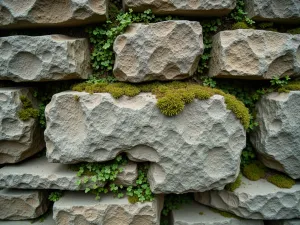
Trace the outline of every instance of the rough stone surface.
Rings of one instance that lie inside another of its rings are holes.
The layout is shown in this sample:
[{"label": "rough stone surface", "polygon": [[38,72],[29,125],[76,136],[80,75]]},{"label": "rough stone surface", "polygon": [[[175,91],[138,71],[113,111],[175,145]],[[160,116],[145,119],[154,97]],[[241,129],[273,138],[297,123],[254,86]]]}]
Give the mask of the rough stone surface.
[{"label": "rough stone surface", "polygon": [[23,1],[15,0],[0,0],[0,28],[25,28],[29,27],[70,26],[76,26],[96,22],[105,21],[107,16],[107,0],[50,0],[21,0]]},{"label": "rough stone surface", "polygon": [[[49,163],[45,156],[40,158],[32,159],[17,165],[12,165],[6,166],[0,169],[0,187],[5,188],[35,189],[50,189],[73,190],[83,190],[87,187],[82,185],[79,187],[75,184],[78,179],[75,171],[70,170],[67,165],[56,163]],[[137,166],[135,163],[131,163],[126,166],[124,166],[124,170],[118,175],[117,179],[117,183],[122,185],[127,186],[134,184],[137,177]],[[97,185],[100,186],[101,184]]]},{"label": "rough stone surface", "polygon": [[[47,213],[46,216],[44,213],[43,217],[44,219],[44,214],[45,216],[45,217],[44,221],[40,221],[37,217],[37,222],[35,222],[35,224],[42,225],[56,225],[52,217],[52,215],[50,212],[49,215]],[[19,221],[16,223],[16,221],[1,221],[0,219],[0,225],[28,225],[32,224],[32,220],[33,222],[32,218],[31,220],[27,220]]]},{"label": "rough stone surface", "polygon": [[53,210],[53,217],[57,225],[77,225],[88,224],[123,225],[131,224],[134,225],[159,225],[160,215],[163,205],[163,197],[158,197],[152,202],[139,203],[133,204],[129,203],[127,198],[118,199],[113,197],[113,195],[108,194],[101,196],[100,201],[95,200],[95,196],[90,194],[86,194],[78,192],[71,192],[65,194],[60,200],[54,203]]},{"label": "rough stone surface", "polygon": [[80,38],[73,38],[62,35],[46,35],[44,36],[12,36],[0,38],[0,52],[2,53],[0,56],[0,80],[11,80],[16,82],[35,81],[48,81],[57,80],[80,79],[86,79],[90,73],[90,56],[88,42],[86,39]]},{"label": "rough stone surface", "polygon": [[209,207],[196,203],[190,203],[180,207],[178,210],[172,210],[171,215],[172,225],[229,225],[227,224],[234,225],[264,225],[264,222],[261,220],[249,220],[234,218],[225,217],[218,213],[212,211]]},{"label": "rough stone surface", "polygon": [[199,22],[183,21],[170,21],[148,24],[134,24],[123,34],[118,36],[114,43],[114,50],[116,54],[116,59],[114,67],[114,74],[117,79],[121,81],[138,82],[153,80],[174,80],[187,78],[195,72],[201,55],[204,49],[203,45],[202,28]]},{"label": "rough stone surface", "polygon": [[43,149],[45,145],[43,138],[43,133],[39,126],[38,121],[33,119],[26,121],[19,120],[18,113],[23,107],[19,97],[22,95],[27,96],[32,102],[35,107],[37,107],[36,101],[32,96],[33,90],[28,88],[0,88],[0,165],[6,163],[15,163],[23,160],[33,155]]},{"label": "rough stone surface", "polygon": [[298,182],[290,189],[281,189],[274,185],[263,179],[256,181],[251,181],[243,177],[241,186],[233,192],[225,190],[217,191],[209,191],[201,193],[196,193],[195,196],[196,201],[215,208],[233,213],[238,216],[245,218],[252,219],[277,220],[284,219],[300,218],[300,183]]},{"label": "rough stone surface", "polygon": [[292,219],[290,220],[286,220],[270,221],[265,221],[265,225],[300,225],[300,219]]},{"label": "rough stone surface", "polygon": [[299,23],[300,21],[300,0],[245,0],[245,11],[247,12],[247,16],[257,21],[270,21],[288,23]]},{"label": "rough stone surface", "polygon": [[[245,132],[240,122],[232,112],[226,109],[223,96],[216,95],[205,101],[195,100],[190,104],[178,115],[174,117],[167,117],[162,114],[156,105],[157,101],[155,96],[149,93],[143,93],[131,98],[124,96],[117,100],[107,93],[97,93],[92,95],[82,92],[67,91],[54,95],[51,102],[46,106],[45,112],[47,123],[45,134],[48,159],[53,162],[60,162],[65,164],[83,161],[98,162],[114,159],[120,152],[126,152],[130,159],[134,161],[152,161],[148,176],[152,191],[156,193],[178,193],[196,191],[203,191],[211,189],[221,189],[228,183],[234,181],[239,171],[241,149],[245,148]],[[79,101],[74,100],[77,94]]]},{"label": "rough stone surface", "polygon": [[263,97],[257,104],[256,110],[257,114],[256,118],[259,124],[258,128],[251,134],[251,142],[259,154],[262,162],[268,167],[272,168],[285,173],[295,179],[300,179],[300,121],[300,91],[292,91],[289,93],[272,93]]},{"label": "rough stone surface", "polygon": [[8,189],[0,190],[0,220],[24,220],[29,219],[36,218],[40,216],[46,212],[48,208],[48,196],[47,192],[43,191],[35,190],[20,190]]},{"label": "rough stone surface", "polygon": [[151,9],[155,14],[168,15],[173,15],[196,16],[220,16],[227,15],[231,10],[235,8],[236,4],[236,0],[217,0],[213,1],[209,0],[197,0],[193,1],[187,0],[123,0],[123,4],[126,9],[132,8],[134,11],[143,12],[144,10]]},{"label": "rough stone surface", "polygon": [[275,76],[300,76],[300,35],[294,35],[261,30],[245,29],[239,29],[241,30],[225,31],[220,32],[213,37],[212,51],[211,55],[209,75],[212,77],[238,78],[249,79],[271,79]]}]

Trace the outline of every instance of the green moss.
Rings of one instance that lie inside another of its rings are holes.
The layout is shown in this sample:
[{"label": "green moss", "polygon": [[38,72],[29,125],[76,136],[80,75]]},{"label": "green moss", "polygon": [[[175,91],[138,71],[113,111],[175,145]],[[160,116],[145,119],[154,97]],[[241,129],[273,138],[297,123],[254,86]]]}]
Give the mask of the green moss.
[{"label": "green moss", "polygon": [[80,98],[77,94],[76,96],[75,94],[74,99],[77,103],[78,102]]},{"label": "green moss", "polygon": [[139,202],[139,200],[137,196],[128,196],[127,199],[128,197],[128,202],[132,204],[134,204],[138,202]]},{"label": "green moss", "polygon": [[204,212],[199,212],[199,215],[204,215]]},{"label": "green moss", "polygon": [[230,218],[235,218],[240,220],[241,218],[231,213],[219,210],[220,209],[210,208],[210,210],[223,216],[223,217]]},{"label": "green moss", "polygon": [[272,175],[267,178],[268,181],[273,184],[280,188],[288,188],[286,189],[292,188],[292,187],[295,183],[295,181],[291,178],[285,175],[281,174],[274,174],[276,175]]},{"label": "green moss", "polygon": [[250,180],[255,181],[259,180],[260,179],[265,177],[265,170],[266,170],[264,166],[258,161],[255,162],[247,165],[246,164],[242,170],[243,175]]},{"label": "green moss", "polygon": [[291,29],[287,31],[287,33],[294,34],[300,34],[300,26],[299,28]]},{"label": "green moss", "polygon": [[227,109],[232,110],[247,130],[250,122],[250,116],[249,111],[241,101],[237,100],[234,96],[227,94],[220,90],[202,86],[198,84],[185,82],[173,81],[175,82],[162,83],[156,82],[145,84],[136,84],[136,85],[125,83],[99,83],[95,84],[87,83],[81,83],[74,86],[71,90],[78,91],[84,91],[90,93],[110,93],[115,98],[121,98],[123,95],[133,97],[137,95],[141,92],[150,92],[154,94],[158,100],[157,105],[163,114],[167,116],[174,116],[182,112],[186,104],[191,103],[195,98],[201,100],[208,99],[216,93],[225,97],[225,101],[227,105]]},{"label": "green moss", "polygon": [[232,30],[241,29],[250,29],[250,27],[246,24],[248,23],[242,22],[238,22],[234,24],[233,23]]},{"label": "green moss", "polygon": [[32,103],[29,98],[23,95],[21,95],[20,98],[20,100],[22,103],[23,108],[18,112],[18,117],[23,121],[27,121],[31,118],[37,118],[39,115],[39,110],[32,107]]},{"label": "green moss", "polygon": [[290,82],[282,87],[278,89],[278,92],[287,92],[295,90],[294,91],[300,90],[300,81],[293,81],[291,82]]},{"label": "green moss", "polygon": [[232,192],[238,188],[239,188],[242,182],[241,180],[242,176],[243,175],[239,174],[235,182],[228,184],[225,186],[225,189]]}]

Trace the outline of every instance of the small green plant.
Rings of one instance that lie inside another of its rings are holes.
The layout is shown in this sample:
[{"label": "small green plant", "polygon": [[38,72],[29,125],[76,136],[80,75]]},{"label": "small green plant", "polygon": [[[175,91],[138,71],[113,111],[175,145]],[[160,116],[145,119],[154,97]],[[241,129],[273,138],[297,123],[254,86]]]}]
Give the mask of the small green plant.
[{"label": "small green plant", "polygon": [[121,98],[123,95],[133,97],[142,92],[152,92],[158,98],[157,105],[158,107],[163,114],[167,116],[174,116],[179,114],[184,109],[185,105],[191,103],[195,98],[201,100],[210,99],[214,94],[218,94],[224,96],[227,109],[231,110],[241,122],[245,129],[249,129],[250,119],[250,115],[248,110],[243,103],[230,94],[227,94],[220,90],[203,86],[193,83],[173,81],[175,82],[163,83],[156,82],[145,84],[136,84],[136,85],[118,82],[119,83],[99,83],[95,84],[85,83],[76,84],[72,89],[75,91],[85,91],[92,94],[95,93],[110,93],[115,98]]},{"label": "small green plant", "polygon": [[242,180],[241,182],[242,176],[242,174],[239,174],[235,182],[228,184],[225,186],[225,189],[232,192],[241,186]]},{"label": "small green plant", "polygon": [[289,189],[292,188],[293,185],[295,185],[295,181],[291,178],[285,175],[281,174],[276,174],[272,175],[268,177],[267,178],[268,181],[273,184],[280,188],[285,188]]},{"label": "small green plant", "polygon": [[194,197],[190,194],[184,194],[178,195],[180,194],[170,194],[165,196],[164,205],[162,212],[162,215],[167,216],[170,212],[174,210],[178,210],[182,205],[187,204],[192,202],[193,198]]},{"label": "small green plant", "polygon": [[37,118],[39,115],[39,111],[36,109],[34,109],[32,103],[27,96],[21,95],[20,98],[20,100],[22,103],[23,108],[18,112],[18,114],[19,118],[23,121],[27,121],[31,118]]},{"label": "small green plant", "polygon": [[288,84],[288,83],[290,79],[290,77],[288,76],[284,76],[286,77],[281,78],[277,76],[274,76],[271,81],[270,80],[272,86],[278,87],[282,87]]},{"label": "small green plant", "polygon": [[49,196],[48,199],[53,202],[55,202],[59,200],[63,195],[63,192],[61,191],[52,191]]},{"label": "small green plant", "polygon": [[208,77],[204,77],[202,78],[203,82],[203,86],[214,88],[215,88],[217,84],[215,80],[213,80],[213,78]]},{"label": "small green plant", "polygon": [[294,81],[290,82],[287,84],[279,88],[278,89],[277,91],[281,93],[284,92],[288,92],[293,91],[300,90],[300,81]]},{"label": "small green plant", "polygon": [[244,9],[245,5],[244,0],[237,0],[236,4],[236,8],[230,13],[230,17],[234,19],[237,22],[245,22],[250,25],[253,25],[255,22],[249,18],[248,19],[247,14]]},{"label": "small green plant", "polygon": [[250,28],[247,23],[243,22],[238,22],[234,24],[233,23],[232,30],[241,29],[250,29]]},{"label": "small green plant", "polygon": [[264,165],[258,161],[257,161],[243,167],[242,169],[242,173],[245,177],[249,179],[249,180],[256,181],[260,179],[265,177],[265,175],[266,169]]},{"label": "small green plant", "polygon": [[256,156],[255,151],[252,146],[252,145],[249,140],[249,137],[248,140],[247,140],[245,149],[243,149],[241,157],[241,168],[242,170],[245,166],[250,164],[256,161]]}]

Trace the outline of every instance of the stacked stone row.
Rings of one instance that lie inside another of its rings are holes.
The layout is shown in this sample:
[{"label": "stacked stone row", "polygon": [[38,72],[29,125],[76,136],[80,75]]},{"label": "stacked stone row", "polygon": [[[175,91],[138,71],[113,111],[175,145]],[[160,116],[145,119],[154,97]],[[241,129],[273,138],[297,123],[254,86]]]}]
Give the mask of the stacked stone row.
[{"label": "stacked stone row", "polygon": [[[9,36],[0,38],[0,81],[23,82],[21,87],[0,87],[0,168],[0,220],[0,224],[27,224],[25,220],[37,218],[45,213],[49,207],[48,194],[50,190],[66,190],[65,195],[58,201],[54,203],[53,212],[43,223],[49,225],[114,224],[158,225],[164,200],[163,194],[194,192],[195,202],[184,205],[181,209],[172,211],[171,225],[238,224],[256,225],[300,224],[300,182],[296,183],[291,189],[281,189],[263,180],[251,181],[243,177],[241,187],[232,192],[225,190],[225,185],[235,181],[239,173],[241,153],[246,144],[246,132],[234,113],[226,108],[224,97],[216,95],[205,101],[196,100],[187,106],[180,115],[170,118],[163,116],[156,106],[156,97],[149,93],[142,93],[133,98],[123,97],[117,100],[107,93],[93,94],[71,91],[55,94],[45,110],[47,125],[45,132],[40,128],[36,119],[21,121],[17,113],[23,108],[20,96],[26,96],[36,108],[38,103],[34,96],[34,89],[26,82],[46,82],[87,78],[91,74],[90,61],[90,47],[87,39],[52,34],[44,36]],[[195,73],[200,58],[204,51],[202,28],[200,23],[187,20],[177,20],[150,24],[135,24],[115,40],[114,47],[116,58],[113,74],[120,81],[136,83],[158,80],[178,80],[190,77]],[[220,32],[213,37],[212,56],[208,76],[223,78],[267,80],[276,75],[300,76],[300,36],[267,31],[249,29]],[[257,119],[260,125],[258,130],[250,136],[263,164],[284,173],[295,179],[300,179],[300,157],[299,112],[300,92],[293,91],[284,94],[273,93],[266,96],[257,104]],[[0,2],[0,29],[37,28],[75,26],[106,21],[108,1],[104,0],[64,1],[31,0],[22,2],[4,0]],[[76,173],[68,168],[68,164],[83,162],[104,162],[114,159],[119,153],[126,153],[131,161],[118,176],[117,182],[126,186],[134,184],[137,177],[137,162],[150,161],[148,177],[151,189],[156,196],[153,202],[130,204],[126,198],[118,199],[109,194],[97,201],[93,195],[82,193],[89,184],[78,189]],[[123,0],[124,8],[142,11],[150,8],[155,14],[206,17],[227,15],[236,5],[236,0],[209,1]],[[247,15],[256,21],[272,21],[280,23],[300,23],[300,0],[273,1],[245,0]],[[233,213],[243,219],[224,217],[208,207]],[[35,156],[46,147],[46,156]]]}]

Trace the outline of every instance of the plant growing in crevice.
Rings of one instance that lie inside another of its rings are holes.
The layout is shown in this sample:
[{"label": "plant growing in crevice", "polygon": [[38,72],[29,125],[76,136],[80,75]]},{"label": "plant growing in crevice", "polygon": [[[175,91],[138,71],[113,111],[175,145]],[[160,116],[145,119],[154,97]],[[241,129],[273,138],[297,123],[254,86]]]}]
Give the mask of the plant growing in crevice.
[{"label": "plant growing in crevice", "polygon": [[24,95],[21,95],[20,98],[20,100],[22,104],[22,108],[18,113],[19,118],[23,121],[27,121],[31,118],[37,118],[39,115],[39,111],[37,109],[33,108],[33,104],[32,103],[28,97]]},{"label": "plant growing in crevice", "polygon": [[235,181],[235,182],[228,184],[225,186],[225,189],[232,192],[241,186],[242,180],[241,182],[242,176],[242,174],[239,174],[236,180]]},{"label": "plant growing in crevice", "polygon": [[53,202],[55,202],[59,200],[63,195],[63,192],[61,191],[52,191],[49,196],[48,199]]}]

